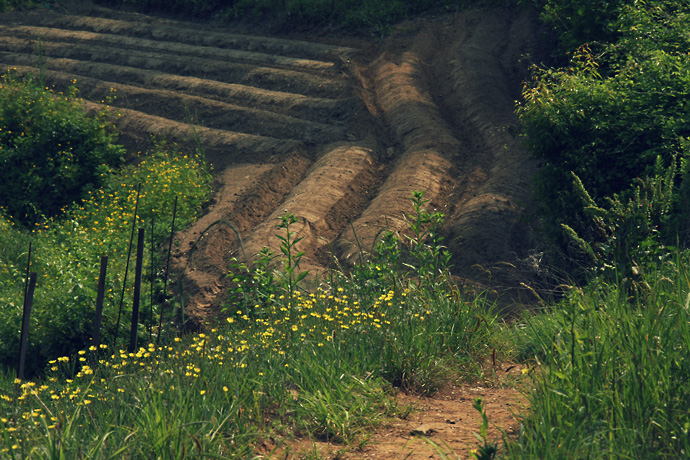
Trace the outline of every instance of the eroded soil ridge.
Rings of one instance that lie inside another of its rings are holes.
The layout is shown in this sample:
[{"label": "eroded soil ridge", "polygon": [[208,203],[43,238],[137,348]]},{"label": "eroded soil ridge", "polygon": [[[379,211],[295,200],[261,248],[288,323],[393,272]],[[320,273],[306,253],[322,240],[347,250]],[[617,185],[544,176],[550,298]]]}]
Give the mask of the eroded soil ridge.
[{"label": "eroded soil ridge", "polygon": [[6,14],[0,23],[0,67],[44,75],[47,83],[61,89],[76,81],[82,95],[95,110],[117,95],[110,103],[122,115],[116,119],[122,142],[134,152],[149,146],[153,135],[191,146],[200,141],[214,172],[214,194],[211,205],[198,222],[178,235],[175,262],[176,271],[184,277],[188,314],[200,319],[216,313],[223,305],[229,280],[226,276],[231,257],[250,258],[266,245],[277,251],[276,224],[287,210],[301,219],[293,228],[303,238],[298,249],[306,251],[301,267],[322,274],[335,256],[344,263],[357,260],[360,248],[370,248],[383,226],[395,231],[405,230],[404,213],[411,211],[410,193],[422,189],[434,208],[446,213],[445,240],[453,254],[454,272],[459,278],[506,295],[510,300],[529,300],[529,290],[521,288],[536,279],[539,269],[532,254],[532,234],[524,216],[529,204],[529,181],[536,168],[513,134],[516,121],[512,113],[530,57],[539,54],[535,20],[523,11],[468,11],[455,16],[402,24],[390,38],[378,45],[350,39],[347,46],[233,33],[217,27],[148,17],[82,4],[71,11]]}]

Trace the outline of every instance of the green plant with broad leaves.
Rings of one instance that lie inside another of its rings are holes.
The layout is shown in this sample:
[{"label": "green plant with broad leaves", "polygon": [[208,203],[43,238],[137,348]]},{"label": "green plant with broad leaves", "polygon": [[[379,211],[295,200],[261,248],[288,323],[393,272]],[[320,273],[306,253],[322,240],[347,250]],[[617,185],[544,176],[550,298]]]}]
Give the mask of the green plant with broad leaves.
[{"label": "green plant with broad leaves", "polygon": [[20,79],[7,73],[0,80],[0,202],[5,213],[16,222],[29,228],[52,217],[58,216],[73,203],[82,200],[88,190],[95,190],[104,185],[110,172],[122,163],[125,151],[123,147],[115,145],[116,134],[103,111],[94,117],[86,114],[77,95],[77,88],[71,85],[66,94],[60,94],[43,87],[40,80],[31,76]]},{"label": "green plant with broad leaves", "polygon": [[[660,242],[666,245],[676,244],[677,236],[681,245],[688,244],[686,225],[690,217],[687,201],[688,178],[687,169],[690,122],[687,107],[690,78],[690,59],[685,51],[690,45],[686,31],[690,25],[690,3],[665,1],[652,3],[639,2],[618,7],[612,25],[617,31],[614,41],[584,44],[573,51],[566,66],[559,68],[534,68],[532,81],[526,84],[517,111],[523,124],[526,143],[541,164],[535,188],[541,207],[545,232],[567,250],[573,232],[591,245],[602,239],[589,239],[592,232],[591,220],[582,206],[580,184],[594,201],[602,204],[601,208],[611,206],[610,213],[620,214],[622,208],[612,205],[616,200],[625,203],[642,193],[639,203],[647,202],[655,209],[673,204],[664,214],[674,216],[659,223]],[[672,193],[671,197],[650,193],[651,181],[660,185],[660,169],[679,171],[665,187]],[[630,247],[641,240],[632,238]],[[573,183],[572,173],[580,180]],[[658,205],[650,200],[661,199]],[[565,226],[572,230],[564,233]]]},{"label": "green plant with broad leaves", "polygon": [[[57,356],[70,354],[88,344],[93,332],[94,303],[101,256],[109,256],[101,340],[110,341],[116,334],[119,301],[132,302],[131,275],[123,291],[132,225],[145,227],[147,252],[170,235],[174,203],[178,197],[176,225],[185,226],[193,220],[210,193],[210,178],[202,153],[184,151],[160,141],[136,162],[116,169],[104,162],[112,154],[119,160],[124,148],[109,143],[116,137],[102,113],[92,117],[86,114],[80,102],[75,99],[76,87],[60,98],[53,91],[37,86],[37,79],[5,77],[0,90],[0,125],[0,161],[7,165],[5,172],[19,171],[15,181],[3,180],[0,193],[12,195],[0,217],[0,364],[12,366],[17,361],[29,243],[32,247],[30,271],[38,272],[38,280],[31,319],[26,368],[27,376],[40,372],[47,361]],[[147,300],[141,316],[141,336],[151,336],[158,312],[158,298],[150,293],[162,289],[159,282],[144,283],[142,297]],[[144,265],[144,271],[162,277],[160,258],[154,251]],[[32,184],[20,193],[12,188],[26,180]],[[64,191],[55,196],[44,188]],[[26,166],[28,161],[36,161],[36,168]],[[53,155],[51,164],[44,155]],[[126,332],[117,330],[121,339]],[[21,211],[10,213],[14,206]]]}]

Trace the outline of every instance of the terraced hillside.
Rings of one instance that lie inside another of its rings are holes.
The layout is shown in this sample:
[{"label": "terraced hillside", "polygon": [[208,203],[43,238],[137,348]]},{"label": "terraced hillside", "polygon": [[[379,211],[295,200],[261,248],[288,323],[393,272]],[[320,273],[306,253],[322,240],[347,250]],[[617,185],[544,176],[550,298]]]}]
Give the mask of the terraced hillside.
[{"label": "terraced hillside", "polygon": [[[447,214],[446,234],[457,275],[519,298],[521,283],[533,283],[539,274],[531,233],[523,218],[529,197],[529,180],[535,168],[513,135],[513,110],[529,58],[539,52],[534,20],[524,11],[468,11],[457,16],[404,24],[388,41],[375,46],[363,39],[360,46],[346,46],[241,34],[204,24],[167,20],[80,4],[60,12],[45,11],[0,15],[0,68],[15,67],[21,72],[43,72],[48,83],[63,88],[76,81],[82,95],[97,109],[115,89],[120,139],[130,150],[144,150],[153,134],[184,144],[201,141],[215,174],[215,195],[207,213],[192,227],[180,234],[175,261],[178,273],[184,272],[185,292],[190,295],[188,312],[200,318],[222,305],[230,257],[250,257],[264,246],[278,247],[274,226],[287,209],[299,216],[300,249],[306,251],[301,267],[316,273],[326,269],[334,256],[345,262],[358,258],[358,245],[368,249],[381,228],[404,229],[403,213],[411,210],[409,199],[412,190],[424,190],[433,206]],[[218,221],[230,222],[242,239],[242,250],[234,230]]]}]

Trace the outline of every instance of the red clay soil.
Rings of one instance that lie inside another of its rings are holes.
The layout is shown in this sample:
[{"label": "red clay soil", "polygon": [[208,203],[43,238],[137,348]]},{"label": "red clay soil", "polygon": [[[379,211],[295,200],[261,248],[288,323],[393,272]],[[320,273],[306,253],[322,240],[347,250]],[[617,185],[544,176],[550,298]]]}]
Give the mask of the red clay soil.
[{"label": "red clay soil", "polygon": [[[200,323],[222,310],[230,278],[225,276],[232,257],[249,260],[265,245],[277,251],[276,225],[287,210],[301,219],[294,227],[305,254],[301,266],[315,275],[326,271],[335,258],[343,265],[358,260],[361,248],[368,251],[382,228],[405,231],[404,214],[412,210],[409,198],[413,190],[423,190],[432,207],[446,214],[444,233],[458,280],[496,292],[504,304],[531,301],[542,270],[529,220],[530,182],[536,166],[519,142],[514,107],[529,65],[542,55],[536,19],[525,10],[476,10],[400,24],[389,38],[377,43],[366,37],[348,39],[321,35],[309,40],[251,35],[211,24],[188,23],[113,10],[80,1],[60,3],[58,9],[0,15],[0,68],[16,68],[18,72],[43,72],[48,83],[62,90],[76,80],[82,96],[98,109],[114,87],[117,97],[111,104],[123,115],[116,120],[122,141],[133,153],[149,147],[152,134],[192,148],[200,141],[214,174],[214,195],[203,216],[175,238],[174,269],[183,280],[187,315]],[[337,458],[435,458],[431,448],[410,434],[423,425],[432,438],[445,440],[464,457],[474,441],[470,433],[480,428],[470,403],[477,395],[485,398],[489,415],[505,430],[515,426],[509,411],[520,402],[515,392],[463,387],[433,399],[417,400],[424,410],[377,433],[362,451],[348,451]]]}]

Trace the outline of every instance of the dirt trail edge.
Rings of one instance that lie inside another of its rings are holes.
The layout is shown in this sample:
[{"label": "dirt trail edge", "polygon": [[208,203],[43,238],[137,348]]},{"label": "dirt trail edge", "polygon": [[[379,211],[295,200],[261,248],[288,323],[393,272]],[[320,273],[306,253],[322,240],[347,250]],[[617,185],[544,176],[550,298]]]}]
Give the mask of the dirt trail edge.
[{"label": "dirt trail edge", "polygon": [[111,103],[121,115],[117,120],[122,142],[133,151],[146,149],[154,135],[189,146],[200,140],[214,172],[214,197],[204,216],[176,237],[175,270],[183,276],[187,314],[200,322],[222,310],[229,281],[226,276],[231,257],[250,259],[266,245],[278,251],[275,225],[287,210],[301,219],[293,228],[303,239],[298,249],[306,251],[301,268],[323,274],[335,256],[344,263],[357,261],[360,247],[370,249],[382,227],[401,232],[405,227],[403,215],[411,210],[411,191],[422,189],[434,208],[446,213],[445,240],[453,255],[454,274],[470,283],[491,289],[510,301],[530,299],[528,286],[538,274],[531,231],[524,218],[529,201],[529,181],[536,168],[514,136],[514,105],[531,56],[540,54],[534,18],[519,10],[482,10],[404,24],[377,49],[367,41],[348,40],[348,46],[231,33],[225,28],[195,24],[115,11],[79,1],[61,11],[4,14],[0,23],[0,67],[43,74],[48,83],[64,89],[75,80],[82,96],[96,109],[116,90],[117,98]]}]

